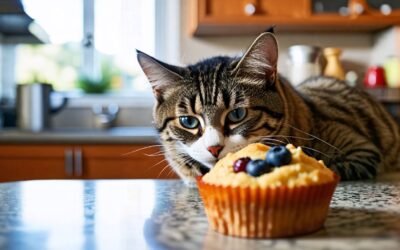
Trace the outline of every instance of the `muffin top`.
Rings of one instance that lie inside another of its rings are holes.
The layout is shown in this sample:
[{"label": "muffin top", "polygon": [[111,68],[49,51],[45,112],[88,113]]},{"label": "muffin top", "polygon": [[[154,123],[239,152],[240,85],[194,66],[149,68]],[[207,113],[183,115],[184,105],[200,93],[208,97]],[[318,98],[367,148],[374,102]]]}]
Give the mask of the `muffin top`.
[{"label": "muffin top", "polygon": [[256,160],[265,160],[270,147],[259,143],[255,143],[249,145],[235,153],[229,153],[223,158],[217,162],[210,172],[203,176],[202,181],[209,184],[238,187],[270,187],[287,186],[289,187],[304,186],[312,184],[321,184],[333,181],[335,177],[333,172],[324,165],[323,161],[319,161],[314,158],[308,156],[302,151],[301,147],[295,147],[290,144],[286,145],[286,151],[288,155],[290,151],[291,156],[287,157],[290,163],[275,167],[268,164],[269,171],[261,175],[253,174],[254,170],[253,166],[247,164],[247,171],[239,171],[234,169],[234,165],[238,159],[243,159],[248,157],[253,161],[252,165],[257,165],[253,162],[264,164],[266,162]]}]

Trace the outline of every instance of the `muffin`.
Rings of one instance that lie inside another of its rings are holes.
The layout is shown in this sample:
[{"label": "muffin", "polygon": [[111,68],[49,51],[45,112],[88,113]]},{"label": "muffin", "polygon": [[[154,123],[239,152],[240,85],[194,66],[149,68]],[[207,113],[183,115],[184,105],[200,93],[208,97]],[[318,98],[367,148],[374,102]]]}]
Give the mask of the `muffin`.
[{"label": "muffin", "polygon": [[339,179],[337,175],[324,165],[324,163],[306,155],[300,147],[296,148],[292,145],[272,147],[256,143],[248,146],[235,153],[231,153],[223,158],[205,175],[197,179],[200,194],[202,198],[209,223],[214,230],[227,235],[251,238],[266,238],[289,237],[314,232],[322,227],[326,218],[332,196]]}]

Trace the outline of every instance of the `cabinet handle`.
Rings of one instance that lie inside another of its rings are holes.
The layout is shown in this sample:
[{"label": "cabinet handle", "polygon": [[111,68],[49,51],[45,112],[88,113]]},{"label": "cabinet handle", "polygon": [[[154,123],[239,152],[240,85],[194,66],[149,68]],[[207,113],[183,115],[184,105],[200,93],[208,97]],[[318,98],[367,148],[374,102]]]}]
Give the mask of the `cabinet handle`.
[{"label": "cabinet handle", "polygon": [[82,176],[83,172],[83,166],[82,157],[82,153],[81,149],[75,149],[75,156],[74,160],[75,170],[75,175],[78,176]]},{"label": "cabinet handle", "polygon": [[69,148],[65,150],[65,172],[67,176],[72,176],[73,174],[73,153],[72,149],[69,149]]},{"label": "cabinet handle", "polygon": [[249,3],[245,5],[244,10],[245,14],[249,16],[254,15],[256,11],[256,5],[252,3]]}]

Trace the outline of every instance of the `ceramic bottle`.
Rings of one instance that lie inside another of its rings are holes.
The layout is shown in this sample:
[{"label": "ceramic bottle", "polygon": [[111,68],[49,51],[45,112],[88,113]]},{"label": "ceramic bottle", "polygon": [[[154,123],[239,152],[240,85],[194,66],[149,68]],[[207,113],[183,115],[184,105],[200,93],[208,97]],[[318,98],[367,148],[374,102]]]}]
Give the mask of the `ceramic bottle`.
[{"label": "ceramic bottle", "polygon": [[325,48],[323,51],[324,56],[326,60],[326,65],[323,74],[325,76],[329,76],[334,77],[340,80],[345,80],[345,72],[342,65],[340,61],[340,55],[341,57],[342,50],[338,48]]}]

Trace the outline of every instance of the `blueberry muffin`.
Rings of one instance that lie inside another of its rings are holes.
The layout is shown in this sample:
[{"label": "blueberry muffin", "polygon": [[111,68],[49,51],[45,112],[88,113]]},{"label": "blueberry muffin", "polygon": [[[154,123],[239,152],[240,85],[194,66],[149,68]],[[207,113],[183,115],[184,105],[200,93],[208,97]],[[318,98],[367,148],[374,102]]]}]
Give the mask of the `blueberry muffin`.
[{"label": "blueberry muffin", "polygon": [[292,145],[271,147],[258,143],[248,145],[248,146],[235,153],[230,153],[219,161],[210,172],[198,179],[198,186],[210,225],[213,229],[224,234],[235,236],[253,238],[273,238],[294,236],[314,232],[322,227],[326,218],[333,193],[338,181],[338,176],[323,164],[324,163],[306,155],[300,147],[296,148]]}]

